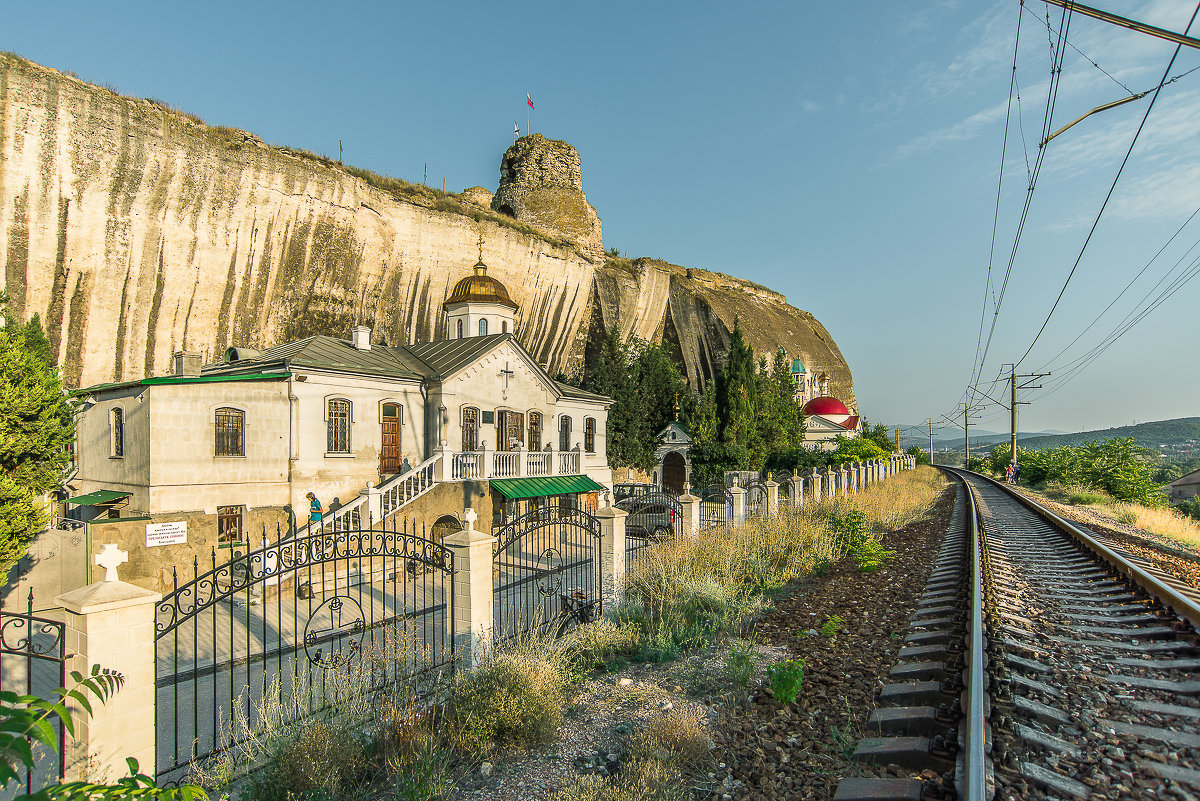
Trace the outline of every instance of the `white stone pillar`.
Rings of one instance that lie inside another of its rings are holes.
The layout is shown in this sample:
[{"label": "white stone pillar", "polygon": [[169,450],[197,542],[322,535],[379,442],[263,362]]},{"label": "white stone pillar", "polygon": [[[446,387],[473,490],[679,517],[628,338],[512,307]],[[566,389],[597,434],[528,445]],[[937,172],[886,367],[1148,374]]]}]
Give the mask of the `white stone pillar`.
[{"label": "white stone pillar", "polygon": [[452,460],[453,462],[452,452],[446,443],[443,442],[436,451],[441,457],[434,465],[434,474],[433,478],[436,483],[440,483],[452,480]]},{"label": "white stone pillar", "polygon": [[811,488],[810,497],[813,502],[818,503],[823,499],[822,477],[814,466],[811,478]]},{"label": "white stone pillar", "polygon": [[803,476],[797,475],[793,479],[793,506],[796,508],[802,508],[804,504],[804,480]]},{"label": "white stone pillar", "polygon": [[596,516],[599,520],[601,528],[600,547],[600,581],[605,604],[619,604],[625,592],[626,555],[625,522],[628,513],[618,508],[607,506],[597,511]]},{"label": "white stone pillar", "polygon": [[443,544],[454,553],[454,639],[458,658],[462,666],[469,669],[481,660],[490,646],[494,629],[493,606],[493,548],[496,538],[487,533],[475,529],[477,513],[468,507],[463,514],[464,529],[444,537]]},{"label": "white stone pillar", "polygon": [[859,469],[860,463],[854,462],[849,464],[849,490],[851,495],[856,495],[859,488]]},{"label": "white stone pillar", "polygon": [[779,499],[779,484],[773,480],[769,479],[763,483],[766,491],[767,514],[772,517],[778,513]]},{"label": "white stone pillar", "polygon": [[729,489],[733,499],[733,523],[737,525],[742,525],[745,521],[746,501],[745,503],[746,490],[739,486],[738,479],[734,478],[734,486]]},{"label": "white stone pillar", "polygon": [[517,452],[518,456],[518,470],[517,475],[522,478],[528,476],[528,456],[529,452],[524,444],[522,444]]},{"label": "white stone pillar", "polygon": [[162,595],[118,580],[115,565],[128,560],[126,554],[117,550],[115,545],[108,545],[95,561],[108,569],[107,579],[58,596],[54,601],[65,609],[67,669],[88,675],[94,665],[121,673],[125,680],[120,690],[103,704],[89,694],[93,712],[90,716],[71,703],[76,735],[66,745],[66,775],[68,779],[113,782],[128,775],[126,757],[137,759],[141,773],[152,776],[156,773],[155,729],[156,677],[155,650],[155,607]]},{"label": "white stone pillar", "polygon": [[383,518],[383,492],[371,482],[367,482],[366,487],[360,492],[360,496],[366,496],[362,509],[361,519],[359,524],[365,527],[368,519],[378,524]]},{"label": "white stone pillar", "polygon": [[685,484],[685,493],[678,498],[681,508],[682,520],[676,524],[676,536],[687,537],[696,537],[700,529],[700,498],[690,493],[690,486]]}]

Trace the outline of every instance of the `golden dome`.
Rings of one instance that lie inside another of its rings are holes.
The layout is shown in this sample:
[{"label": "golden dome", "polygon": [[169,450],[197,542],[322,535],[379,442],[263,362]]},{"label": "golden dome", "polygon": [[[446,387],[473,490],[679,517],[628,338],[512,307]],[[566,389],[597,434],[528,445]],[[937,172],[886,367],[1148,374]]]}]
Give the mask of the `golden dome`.
[{"label": "golden dome", "polygon": [[505,286],[499,281],[486,275],[487,268],[481,260],[474,266],[474,274],[459,281],[454,287],[450,295],[444,304],[444,309],[448,309],[449,305],[465,302],[496,303],[509,307],[515,311],[520,307],[511,299]]}]

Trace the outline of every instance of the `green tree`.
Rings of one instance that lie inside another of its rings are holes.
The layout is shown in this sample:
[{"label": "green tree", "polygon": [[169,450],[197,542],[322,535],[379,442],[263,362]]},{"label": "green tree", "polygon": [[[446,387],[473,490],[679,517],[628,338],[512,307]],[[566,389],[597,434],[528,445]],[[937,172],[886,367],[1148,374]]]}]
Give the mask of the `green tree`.
[{"label": "green tree", "polygon": [[610,464],[619,467],[636,465],[638,461],[643,417],[638,408],[638,400],[635,396],[629,351],[616,326],[614,326],[607,331],[594,367],[585,376],[583,388],[612,398],[614,402],[608,413],[607,422],[607,455]]},{"label": "green tree", "polygon": [[637,427],[641,438],[637,448],[637,466],[644,470],[651,470],[655,462],[654,452],[658,445],[656,437],[670,421],[676,420],[676,405],[683,405],[682,399],[689,394],[682,372],[662,344],[651,344],[635,339],[630,345],[630,349],[636,353],[632,361],[631,374],[634,395],[637,400],[635,407],[641,418]]},{"label": "green tree", "polygon": [[891,453],[896,450],[895,443],[889,435],[887,427],[882,424],[877,424],[872,429],[865,417],[862,420],[862,438],[869,440],[873,442],[886,453]]},{"label": "green tree", "polygon": [[19,324],[5,307],[3,315],[4,324],[0,331],[0,477],[0,517],[6,521],[0,533],[0,587],[7,581],[8,570],[26,552],[29,543],[45,524],[45,513],[37,497],[58,488],[70,459],[69,449],[73,440],[75,423],[73,405],[63,391],[57,370],[50,361],[48,344],[35,317],[26,325]]},{"label": "green tree", "polygon": [[853,462],[859,462],[888,457],[889,452],[881,448],[873,440],[862,437],[848,438],[839,435],[836,440],[838,444],[837,448],[829,454],[830,463],[837,465]]},{"label": "green tree", "polygon": [[731,337],[728,363],[717,374],[716,401],[720,440],[728,446],[726,455],[735,460],[730,466],[734,469],[751,469],[752,454],[760,453],[758,410],[758,374],[752,348],[745,341],[736,317],[735,324]]},{"label": "green tree", "polygon": [[914,457],[917,465],[931,465],[932,463],[930,454],[927,453],[917,445],[913,445],[906,449],[905,453]]}]

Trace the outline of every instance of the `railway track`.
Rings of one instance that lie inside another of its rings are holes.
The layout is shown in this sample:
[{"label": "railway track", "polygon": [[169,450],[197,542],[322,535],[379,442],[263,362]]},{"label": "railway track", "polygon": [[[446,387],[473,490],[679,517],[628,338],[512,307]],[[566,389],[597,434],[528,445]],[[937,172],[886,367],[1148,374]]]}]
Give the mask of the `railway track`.
[{"label": "railway track", "polygon": [[881,736],[861,740],[855,755],[860,761],[902,765],[921,779],[847,779],[837,788],[837,801],[878,798],[999,800],[1032,799],[1200,799],[1200,592],[1154,570],[1150,562],[1050,513],[998,482],[965,471],[949,470],[960,483],[954,523],[911,622],[910,633],[869,725]]}]

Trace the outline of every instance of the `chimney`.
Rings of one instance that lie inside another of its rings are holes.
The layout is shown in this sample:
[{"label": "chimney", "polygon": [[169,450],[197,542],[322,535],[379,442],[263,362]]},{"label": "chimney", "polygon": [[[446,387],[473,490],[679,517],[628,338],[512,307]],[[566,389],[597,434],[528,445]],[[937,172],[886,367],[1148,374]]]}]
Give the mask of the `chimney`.
[{"label": "chimney", "polygon": [[200,376],[201,372],[201,354],[197,352],[180,351],[175,353],[173,362],[174,366],[173,373],[177,376]]},{"label": "chimney", "polygon": [[368,351],[371,349],[370,338],[371,330],[369,327],[359,325],[352,328],[352,344],[357,350]]}]

